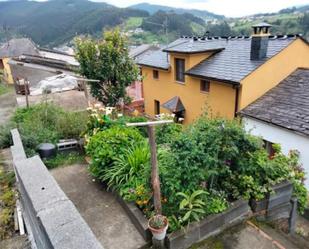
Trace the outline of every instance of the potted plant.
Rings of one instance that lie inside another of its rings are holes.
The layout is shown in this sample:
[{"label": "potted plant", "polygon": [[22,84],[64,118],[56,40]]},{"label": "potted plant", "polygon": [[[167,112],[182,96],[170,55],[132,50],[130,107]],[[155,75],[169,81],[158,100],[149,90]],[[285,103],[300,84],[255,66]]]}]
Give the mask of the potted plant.
[{"label": "potted plant", "polygon": [[149,229],[152,233],[153,237],[158,240],[162,240],[165,238],[167,229],[168,227],[168,221],[166,217],[162,215],[154,215],[153,217],[149,219],[148,224]]}]

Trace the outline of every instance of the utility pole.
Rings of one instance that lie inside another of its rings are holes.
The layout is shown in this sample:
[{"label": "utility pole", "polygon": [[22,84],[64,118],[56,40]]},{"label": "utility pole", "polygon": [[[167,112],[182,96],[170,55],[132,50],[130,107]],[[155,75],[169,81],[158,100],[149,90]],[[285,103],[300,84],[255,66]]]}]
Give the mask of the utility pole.
[{"label": "utility pole", "polygon": [[155,213],[158,214],[162,214],[161,193],[160,184],[159,173],[159,169],[157,163],[157,154],[155,137],[154,126],[158,125],[167,124],[173,123],[173,120],[164,120],[160,121],[152,121],[148,122],[132,123],[128,123],[125,125],[129,127],[146,126],[148,131],[150,149],[151,153],[151,181],[153,192],[153,196]]}]

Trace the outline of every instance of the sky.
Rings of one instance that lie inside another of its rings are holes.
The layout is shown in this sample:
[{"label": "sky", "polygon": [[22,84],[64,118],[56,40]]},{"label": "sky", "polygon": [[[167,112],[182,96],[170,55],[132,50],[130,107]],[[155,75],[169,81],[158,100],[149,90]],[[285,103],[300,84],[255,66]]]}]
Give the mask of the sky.
[{"label": "sky", "polygon": [[309,0],[168,0],[170,1],[164,0],[92,0],[98,2],[106,2],[115,5],[119,7],[126,7],[138,3],[145,2],[153,4],[165,5],[174,7],[185,8],[191,8],[203,10],[207,10],[212,12],[230,17],[237,17],[260,13],[276,12],[284,8],[302,5],[309,4]]}]

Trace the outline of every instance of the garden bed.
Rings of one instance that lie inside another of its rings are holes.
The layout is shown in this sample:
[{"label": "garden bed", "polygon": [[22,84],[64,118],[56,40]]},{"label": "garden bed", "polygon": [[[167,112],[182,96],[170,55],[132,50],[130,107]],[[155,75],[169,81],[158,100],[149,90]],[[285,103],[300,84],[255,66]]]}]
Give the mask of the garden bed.
[{"label": "garden bed", "polygon": [[[167,248],[174,249],[183,249],[187,248],[193,244],[212,236],[222,232],[222,231],[243,221],[249,217],[251,213],[250,208],[247,201],[239,200],[234,202],[229,205],[230,206],[225,212],[209,216],[205,218],[198,222],[194,222],[182,229],[171,233],[167,235],[166,240],[166,244]],[[146,241],[151,241],[152,235],[148,228],[148,221],[142,212],[134,203],[130,203],[125,201],[115,192],[114,193],[117,199],[127,213],[129,217],[137,229]]]}]

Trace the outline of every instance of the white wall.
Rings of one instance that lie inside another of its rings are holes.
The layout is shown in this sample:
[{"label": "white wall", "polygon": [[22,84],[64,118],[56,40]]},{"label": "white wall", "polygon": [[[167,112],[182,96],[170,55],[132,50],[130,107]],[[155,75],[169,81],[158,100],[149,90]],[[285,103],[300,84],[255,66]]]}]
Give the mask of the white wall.
[{"label": "white wall", "polygon": [[300,153],[300,161],[305,169],[306,173],[306,177],[307,179],[305,183],[307,188],[309,189],[309,137],[302,136],[295,133],[286,129],[263,122],[252,118],[244,117],[243,120],[245,127],[247,131],[254,135],[264,137],[262,138],[273,143],[281,144],[282,151],[284,154],[288,154],[290,150],[298,150]]}]

